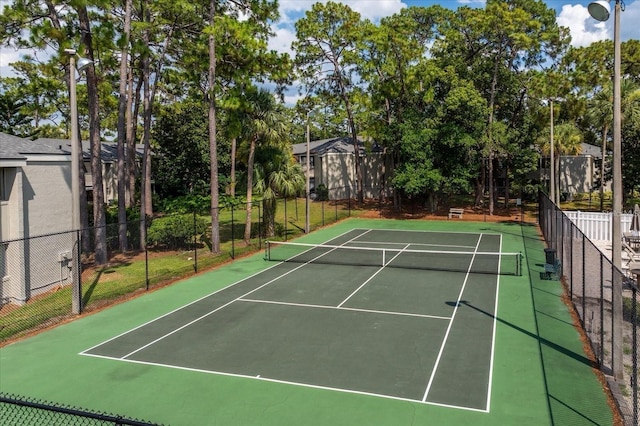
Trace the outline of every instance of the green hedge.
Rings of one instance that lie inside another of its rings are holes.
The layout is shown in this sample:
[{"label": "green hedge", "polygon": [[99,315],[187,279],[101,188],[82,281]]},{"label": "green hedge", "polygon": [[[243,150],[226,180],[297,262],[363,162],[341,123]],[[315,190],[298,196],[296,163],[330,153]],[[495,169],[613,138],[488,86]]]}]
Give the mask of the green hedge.
[{"label": "green hedge", "polygon": [[181,215],[173,215],[153,219],[147,234],[147,242],[149,246],[162,246],[175,249],[182,248],[187,249],[191,247],[193,243],[194,235],[201,235],[206,232],[207,224],[203,218],[196,216],[194,222],[194,216],[191,214],[183,214]]}]

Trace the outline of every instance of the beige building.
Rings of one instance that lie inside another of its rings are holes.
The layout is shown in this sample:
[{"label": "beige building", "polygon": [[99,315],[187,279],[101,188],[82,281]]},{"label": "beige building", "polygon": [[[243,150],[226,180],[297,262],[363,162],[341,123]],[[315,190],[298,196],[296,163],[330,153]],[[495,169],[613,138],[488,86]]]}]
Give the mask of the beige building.
[{"label": "beige building", "polygon": [[[328,194],[330,200],[353,198],[357,197],[357,177],[355,167],[356,156],[351,137],[340,137],[313,141],[309,142],[310,162],[310,189],[313,194],[318,186],[323,185],[328,189]],[[361,139],[358,144],[360,161],[362,165],[363,188],[365,198],[379,198],[390,168],[382,149],[375,143],[368,147]],[[293,145],[293,154],[306,173],[306,159],[307,143]]]},{"label": "beige building", "polygon": [[[599,186],[595,187],[600,175],[601,153],[601,147],[583,143],[581,146],[580,154],[569,156],[564,155],[560,157],[559,165],[556,178],[558,180],[561,194],[566,194],[570,197],[578,193],[586,194],[599,191]],[[549,159],[546,157],[545,165],[540,171],[541,180],[548,186],[550,173],[549,166]],[[605,182],[605,191],[611,191],[611,182]]]}]

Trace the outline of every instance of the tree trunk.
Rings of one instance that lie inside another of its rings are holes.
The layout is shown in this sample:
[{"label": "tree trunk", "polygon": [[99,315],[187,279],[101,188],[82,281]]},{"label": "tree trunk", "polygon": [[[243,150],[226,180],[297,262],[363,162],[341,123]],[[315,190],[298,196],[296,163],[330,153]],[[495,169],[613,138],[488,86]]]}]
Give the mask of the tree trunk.
[{"label": "tree trunk", "polygon": [[[91,164],[93,180],[93,207],[95,236],[94,259],[96,264],[101,265],[107,263],[106,230],[106,222],[104,200],[104,194],[102,170],[101,145],[98,87],[97,77],[93,63],[86,69],[87,81],[87,91],[89,107],[89,124],[91,155]],[[89,59],[94,60],[90,23],[86,7],[81,5],[78,9],[79,28],[82,34],[82,43],[87,50]]]},{"label": "tree trunk", "polygon": [[[141,219],[140,228],[140,238],[141,250],[145,250],[146,246],[146,226],[147,218],[151,217],[152,211],[149,207],[147,200],[151,197],[147,192],[147,186],[145,181],[149,175],[147,158],[149,155],[149,149],[150,111],[150,85],[149,81],[150,77],[150,59],[147,52],[142,60],[143,102],[143,154],[140,193],[140,215]],[[143,32],[143,42],[145,46],[149,46],[149,27]],[[148,0],[145,1],[146,10],[144,20],[148,24],[150,20],[150,13],[148,7]]]},{"label": "tree trunk", "polygon": [[505,177],[505,189],[504,187],[505,195],[504,206],[507,210],[509,207],[509,203],[510,195],[509,188],[510,184],[509,177],[509,164],[507,160],[506,164]]},{"label": "tree trunk", "polygon": [[126,204],[126,182],[125,157],[126,133],[127,125],[126,120],[127,116],[126,112],[128,103],[127,96],[128,66],[128,48],[131,25],[131,18],[132,0],[126,0],[123,32],[125,38],[121,52],[118,115],[117,131],[118,135],[117,140],[117,168],[118,216],[118,222],[119,226],[118,231],[120,252],[124,253],[128,250],[127,229]]},{"label": "tree trunk", "polygon": [[271,198],[267,198],[263,200],[263,220],[265,232],[266,237],[275,237],[275,222],[276,200],[275,196]]},{"label": "tree trunk", "polygon": [[126,181],[127,185],[126,198],[126,207],[132,207],[136,204],[135,196],[137,170],[136,168],[137,162],[136,139],[136,127],[139,110],[140,100],[139,101],[142,84],[142,78],[138,79],[136,86],[135,96],[134,94],[133,87],[134,72],[133,74],[133,56],[128,75],[128,85],[126,115],[126,149],[127,153],[126,157]]},{"label": "tree trunk", "polygon": [[600,211],[603,211],[603,205],[605,182],[605,176],[606,150],[607,142],[608,127],[606,124],[603,129],[602,136],[602,148],[601,153],[602,157],[601,162],[601,174],[600,195]]},{"label": "tree trunk", "polygon": [[235,198],[236,176],[236,151],[237,139],[234,137],[231,142],[231,160],[230,183],[230,196]]},{"label": "tree trunk", "polygon": [[[209,109],[208,110],[210,153],[211,168],[210,173],[211,207],[212,229],[212,250],[215,254],[220,252],[219,208],[219,192],[217,146],[217,137],[215,90],[216,68],[216,60],[215,37],[212,30],[209,36],[209,68],[207,93]],[[210,0],[210,7],[209,24],[213,31],[214,25],[216,0]]]},{"label": "tree trunk", "polygon": [[250,244],[252,222],[251,224],[252,206],[252,200],[253,178],[254,161],[255,153],[256,137],[252,137],[248,156],[247,167],[247,193],[246,218],[244,236],[244,240],[246,244]]},{"label": "tree trunk", "polygon": [[489,215],[493,215],[494,209],[495,193],[495,189],[493,179],[494,179],[493,172],[494,169],[493,164],[493,157],[494,155],[492,150],[489,154],[488,165],[488,170],[489,192]]}]

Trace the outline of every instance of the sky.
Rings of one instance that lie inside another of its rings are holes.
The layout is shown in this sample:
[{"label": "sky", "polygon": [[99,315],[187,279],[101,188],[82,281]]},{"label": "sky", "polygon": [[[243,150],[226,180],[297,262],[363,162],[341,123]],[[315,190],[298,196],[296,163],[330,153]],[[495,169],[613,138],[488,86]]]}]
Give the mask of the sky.
[{"label": "sky", "polygon": [[[558,24],[570,28],[573,46],[586,46],[597,41],[613,38],[613,16],[606,22],[598,22],[589,16],[587,6],[591,0],[545,0],[548,6],[556,11],[557,20]],[[471,7],[483,7],[485,0],[338,0],[361,14],[361,16],[375,22],[381,18],[399,12],[402,8],[412,6],[429,6],[435,4],[454,9],[464,5]],[[270,47],[280,52],[291,52],[291,43],[295,37],[294,23],[318,0],[279,0],[281,20],[273,25],[276,36],[270,41]],[[640,0],[625,0],[625,9],[621,15],[621,40],[640,39]],[[11,76],[11,69],[9,63],[19,60],[21,55],[29,52],[20,52],[10,48],[0,47],[0,76]],[[11,0],[0,0],[0,7],[11,4]],[[328,0],[319,0],[323,2]]]}]

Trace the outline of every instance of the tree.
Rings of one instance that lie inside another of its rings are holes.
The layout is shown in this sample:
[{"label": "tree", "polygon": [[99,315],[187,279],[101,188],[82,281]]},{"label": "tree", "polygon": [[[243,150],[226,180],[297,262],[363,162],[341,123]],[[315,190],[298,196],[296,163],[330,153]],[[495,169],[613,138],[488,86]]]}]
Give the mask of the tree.
[{"label": "tree", "polygon": [[[348,6],[339,3],[329,2],[325,4],[315,3],[305,16],[296,22],[296,34],[297,40],[293,42],[293,48],[296,52],[295,64],[301,79],[308,92],[320,95],[325,101],[332,97],[339,99],[346,115],[346,120],[354,146],[354,151],[359,157],[358,138],[355,115],[356,106],[354,99],[358,91],[358,77],[356,73],[358,58],[358,50],[361,45],[363,32],[369,23],[361,21],[359,14],[351,10]],[[359,203],[363,201],[363,183],[360,159],[356,158],[355,165]]]},{"label": "tree", "polygon": [[440,28],[443,35],[434,45],[434,54],[440,65],[449,64],[455,67],[459,75],[473,80],[477,90],[483,94],[488,104],[485,134],[478,149],[486,157],[481,173],[483,177],[485,164],[489,193],[489,214],[494,212],[494,167],[499,157],[508,158],[505,154],[517,146],[521,147],[527,140],[521,137],[518,144],[507,140],[518,133],[513,131],[522,123],[530,70],[556,60],[568,45],[568,32],[558,27],[555,18],[555,12],[542,2],[534,0],[488,0],[484,9],[458,8],[454,19],[448,21]]},{"label": "tree", "polygon": [[8,91],[4,91],[0,85],[0,131],[20,137],[27,137],[31,133],[30,130],[31,117],[22,112],[26,103],[19,94],[15,94]]},{"label": "tree", "polygon": [[[156,122],[152,133],[155,146],[154,167],[156,171],[155,180],[156,192],[161,199],[169,199],[191,194],[206,196],[209,192],[210,167],[208,130],[207,119],[207,105],[200,99],[184,99],[186,100],[159,107],[156,116]],[[228,162],[222,162],[225,167]]]},{"label": "tree", "polygon": [[[246,198],[247,206],[244,239],[248,245],[251,237],[251,230],[252,198],[254,186],[254,165],[256,150],[265,145],[282,145],[287,142],[288,131],[282,110],[278,108],[272,94],[263,89],[250,88],[244,101],[245,108],[243,121],[244,126],[243,139],[248,144],[247,165],[247,187]],[[286,192],[289,169],[274,186],[262,184],[263,194],[266,187],[276,192],[282,190]],[[275,171],[262,166],[262,170],[270,173]]]},{"label": "tree", "polygon": [[[555,187],[555,192],[559,198],[560,190],[560,180],[559,175],[560,167],[560,157],[580,154],[581,150],[581,146],[583,139],[582,134],[575,123],[568,122],[564,122],[553,126],[554,132],[553,145],[555,154],[554,163],[550,167],[554,167],[556,178],[554,183]],[[549,156],[551,148],[550,137],[550,128],[546,128],[546,135],[541,136],[537,139],[543,155]]]},{"label": "tree", "polygon": [[[413,7],[402,10],[400,14],[382,19],[379,27],[369,26],[363,42],[364,48],[359,51],[361,56],[358,66],[361,76],[368,82],[370,97],[368,111],[368,133],[380,144],[385,147],[387,153],[394,162],[398,163],[405,160],[401,157],[402,150],[399,143],[403,138],[402,128],[411,131],[411,126],[404,127],[408,110],[418,107],[412,94],[416,92],[423,92],[424,82],[423,77],[416,72],[427,55],[427,48],[436,33],[435,28],[437,23],[446,13],[440,6],[426,8]],[[399,207],[400,203],[399,191],[394,191],[394,206]],[[391,182],[383,171],[383,183]],[[390,175],[396,167],[392,164]],[[409,159],[416,157],[408,155]]]},{"label": "tree", "polygon": [[588,120],[593,127],[600,130],[601,140],[601,156],[600,179],[600,210],[603,210],[605,179],[605,162],[607,150],[607,143],[610,127],[613,121],[613,86],[609,83],[596,92],[589,102],[589,108],[587,112]]},{"label": "tree", "polygon": [[263,220],[266,237],[273,237],[275,233],[275,218],[278,196],[293,197],[305,189],[305,177],[299,164],[295,163],[290,148],[272,145],[260,148],[256,153],[256,164],[255,171],[256,179],[255,186],[256,192],[263,197]]},{"label": "tree", "polygon": [[124,20],[122,40],[120,42],[121,46],[120,59],[120,75],[118,107],[117,140],[117,173],[118,181],[117,185],[118,201],[118,218],[119,230],[118,234],[119,238],[120,251],[125,252],[128,248],[127,236],[126,197],[126,183],[125,152],[127,132],[127,124],[126,120],[132,118],[127,115],[128,99],[127,83],[129,82],[129,72],[128,67],[129,47],[131,31],[132,4],[132,0],[125,0]]}]

